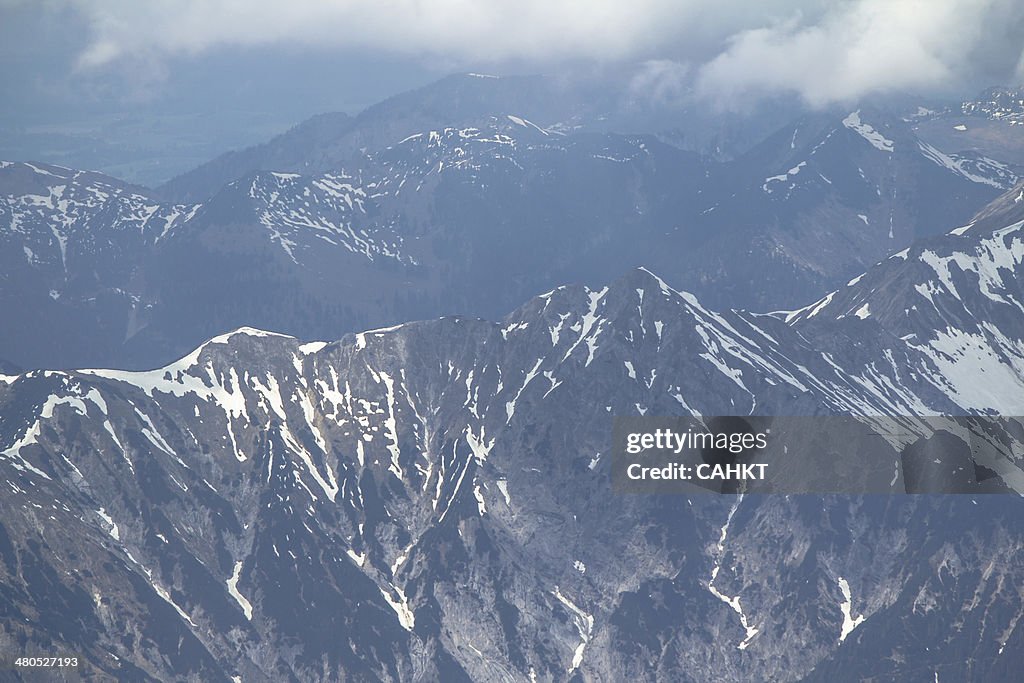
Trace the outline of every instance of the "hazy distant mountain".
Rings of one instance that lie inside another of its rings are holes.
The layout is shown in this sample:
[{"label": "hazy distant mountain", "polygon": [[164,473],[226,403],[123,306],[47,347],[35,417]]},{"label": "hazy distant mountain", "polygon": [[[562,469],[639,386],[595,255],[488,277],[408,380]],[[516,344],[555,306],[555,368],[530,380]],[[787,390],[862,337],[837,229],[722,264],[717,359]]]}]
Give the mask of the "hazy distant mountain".
[{"label": "hazy distant mountain", "polygon": [[215,189],[203,203],[172,204],[103,176],[43,165],[5,164],[0,175],[0,258],[6,264],[0,286],[0,313],[13,323],[0,334],[0,355],[24,367],[120,366],[153,367],[227,328],[249,324],[308,337],[336,337],[348,331],[451,313],[496,317],[533,294],[569,281],[600,282],[645,263],[715,306],[741,306],[756,310],[789,308],[812,300],[915,239],[957,227],[1019,177],[1015,166],[949,155],[916,139],[908,124],[878,112],[859,111],[803,118],[731,163],[717,162],[646,136],[547,129],[515,112],[486,117],[475,126],[421,129],[374,152],[365,152],[328,172],[291,173],[296,166],[329,167],[340,157],[327,142],[337,130],[348,130],[336,144],[353,146],[380,125],[376,142],[426,121],[475,116],[501,94],[508,97],[548,81],[518,80],[465,78],[387,102],[354,121],[333,116],[315,120],[263,148],[222,159],[199,173],[212,177],[256,163],[281,163],[285,169],[253,173]]},{"label": "hazy distant mountain", "polygon": [[410,135],[427,131],[478,124],[497,114],[516,113],[528,119],[552,123],[581,115],[583,107],[600,110],[607,100],[587,98],[586,105],[569,86],[541,77],[495,77],[470,74],[452,76],[425,87],[395,96],[367,109],[354,118],[343,114],[326,114],[312,118],[263,145],[223,155],[162,185],[158,190],[161,195],[181,201],[201,201],[210,197],[222,186],[260,171],[292,172],[313,175],[336,171],[349,165],[360,153],[378,151]]},{"label": "hazy distant mountain", "polygon": [[343,114],[328,114],[312,118],[266,144],[223,155],[158,187],[161,196],[180,202],[199,202],[208,198],[220,187],[262,170],[316,175],[354,166],[364,153],[376,153],[414,134],[449,128],[486,127],[491,120],[512,114],[559,133],[583,132],[654,135],[678,148],[716,159],[731,159],[750,148],[794,116],[795,107],[763,103],[755,114],[712,111],[698,102],[666,101],[634,88],[628,79],[609,77],[594,80],[539,76],[496,77],[482,74],[459,74],[383,101],[351,118]]}]

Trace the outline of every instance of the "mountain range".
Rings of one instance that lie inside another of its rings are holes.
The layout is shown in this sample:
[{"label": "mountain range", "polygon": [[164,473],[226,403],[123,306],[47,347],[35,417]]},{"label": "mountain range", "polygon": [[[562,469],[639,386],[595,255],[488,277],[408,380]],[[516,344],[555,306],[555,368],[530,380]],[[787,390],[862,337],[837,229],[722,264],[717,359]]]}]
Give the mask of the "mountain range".
[{"label": "mountain range", "polygon": [[535,293],[569,282],[606,283],[633,267],[646,266],[715,307],[767,311],[806,304],[916,239],[958,228],[1021,177],[1020,166],[972,151],[942,150],[918,136],[914,123],[880,108],[804,115],[728,161],[668,143],[664,135],[611,133],[598,105],[553,104],[549,81],[461,76],[385,102],[356,116],[319,116],[266,145],[228,155],[154,190],[130,186],[107,176],[36,163],[6,161],[0,169],[0,314],[11,323],[0,334],[0,357],[20,368],[103,366],[153,368],[230,328],[246,325],[287,331],[305,338],[333,338],[357,330],[454,313],[497,318]]},{"label": "mountain range", "polygon": [[[498,322],[452,316],[313,342],[249,327],[215,337],[179,360],[154,370],[34,371],[0,378],[0,465],[6,485],[0,527],[4,650],[79,652],[89,673],[126,680],[736,680],[824,681],[856,676],[876,680],[1012,680],[1023,652],[1019,495],[938,496],[626,495],[609,493],[611,416],[638,415],[1019,414],[1024,406],[1024,215],[1018,186],[961,229],[914,243],[808,307],[767,314],[715,309],[642,268],[597,289],[571,284],[532,298]],[[844,478],[882,476],[896,494],[907,489],[905,462],[878,464],[854,450],[833,465]],[[1019,435],[1008,452],[974,472],[1018,492],[1024,489]]]},{"label": "mountain range", "polygon": [[[0,656],[74,654],[81,679],[141,681],[1016,681],[1024,648],[1020,507],[1024,484],[1024,348],[1024,158],[1019,153],[1020,93],[999,87],[965,103],[908,108],[881,102],[815,113],[765,105],[759,116],[623,103],[622,94],[545,78],[495,78],[469,73],[387,100],[357,115],[321,115],[266,143],[220,157],[155,189],[134,186],[106,175],[31,161],[0,162]],[[614,488],[616,419],[736,417],[772,427],[773,443],[761,453],[781,487],[751,485],[730,496],[697,489],[666,495],[623,493]],[[907,436],[931,415],[939,427]],[[3,679],[32,680],[32,673],[3,671]]]}]

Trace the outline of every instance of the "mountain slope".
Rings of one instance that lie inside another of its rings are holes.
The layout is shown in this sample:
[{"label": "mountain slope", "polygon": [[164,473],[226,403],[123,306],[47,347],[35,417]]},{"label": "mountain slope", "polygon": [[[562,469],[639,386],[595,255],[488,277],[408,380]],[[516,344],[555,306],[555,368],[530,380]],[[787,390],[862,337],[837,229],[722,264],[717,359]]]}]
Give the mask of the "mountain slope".
[{"label": "mountain slope", "polygon": [[[784,316],[714,311],[641,269],[600,290],[564,286],[530,301],[499,323],[447,317],[313,343],[247,328],[214,339],[170,366],[140,374],[120,371],[36,372],[0,378],[0,466],[5,477],[2,557],[5,650],[59,646],[82,653],[91,671],[140,679],[249,680],[656,680],[815,680],[851,670],[893,681],[937,675],[966,680],[1006,680],[1024,645],[1017,627],[1024,604],[1010,587],[1021,582],[1019,497],[663,496],[609,495],[609,436],[611,415],[1014,412],[1023,393],[966,394],[928,347],[896,334],[885,316],[848,314],[843,296],[871,310],[929,300],[918,291],[933,246],[907,258],[888,289],[876,289],[871,272],[817,308]],[[1019,225],[996,232],[943,237],[955,263],[999,259],[1002,290],[1020,287]],[[958,327],[987,326],[993,339],[1019,339],[1019,318],[958,318]],[[994,291],[985,280],[962,279],[956,291],[968,317]],[[1016,364],[993,362],[987,383],[997,387],[1024,380]],[[1019,458],[1009,454],[997,475],[1020,491]],[[870,467],[855,451],[842,458],[851,475]],[[925,317],[915,331],[923,339],[934,322]],[[904,486],[898,468],[891,488]]]},{"label": "mountain slope", "polygon": [[[1019,275],[1024,259],[1024,217],[1017,206],[1021,187],[1016,187],[970,223],[946,235],[922,241],[880,263],[863,276],[804,309],[787,314],[785,319],[799,327],[814,327],[819,316],[830,326],[832,321],[850,316],[875,322],[914,349],[929,356],[964,403],[989,406],[1008,415],[1024,408],[1017,397],[1024,396],[1024,386],[1019,379],[1024,368],[1024,292]],[[1018,220],[994,231],[989,226],[993,220]]]},{"label": "mountain slope", "polygon": [[111,348],[118,348],[136,332],[155,300],[145,297],[146,263],[154,247],[195,216],[198,206],[164,204],[152,198],[145,189],[131,186],[101,174],[42,164],[0,162],[0,307],[0,315],[6,323],[0,327],[0,347],[4,356],[25,366],[36,366],[47,361],[56,366],[84,365],[111,360]]},{"label": "mountain slope", "polygon": [[1024,164],[1024,149],[1019,132],[1024,120],[1024,95],[1019,88],[993,87],[987,89],[972,100],[967,100],[954,107],[941,107],[936,110],[920,107],[916,115],[911,117],[915,130],[924,140],[941,149],[956,151],[971,155],[995,157],[1001,161],[1017,164]]},{"label": "mountain slope", "polygon": [[[715,306],[768,310],[810,301],[913,240],[959,226],[1015,177],[1011,169],[969,167],[922,145],[903,123],[880,124],[880,114],[854,112],[808,120],[781,131],[735,164],[719,164],[648,137],[545,129],[516,114],[484,117],[474,126],[421,130],[325,173],[256,172],[217,188],[203,204],[169,204],[103,176],[29,164],[9,164],[0,170],[0,256],[8,266],[0,283],[0,313],[13,322],[0,338],[0,355],[24,367],[103,365],[140,368],[158,365],[225,329],[244,325],[283,330],[304,338],[336,338],[348,331],[453,313],[498,317],[532,294],[568,281],[603,282],[643,263]],[[478,112],[469,96],[452,111]],[[432,116],[442,116],[443,102],[430,98]],[[288,138],[278,142],[301,157],[304,152]],[[416,117],[400,101],[387,108]],[[296,131],[315,143],[324,132]]]}]

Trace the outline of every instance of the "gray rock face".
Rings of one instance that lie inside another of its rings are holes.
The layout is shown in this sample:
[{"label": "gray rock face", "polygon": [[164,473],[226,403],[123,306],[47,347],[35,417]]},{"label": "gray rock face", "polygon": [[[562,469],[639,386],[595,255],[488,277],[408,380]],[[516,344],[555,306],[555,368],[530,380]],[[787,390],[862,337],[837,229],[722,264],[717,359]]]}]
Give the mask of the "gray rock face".
[{"label": "gray rock face", "polygon": [[[213,339],[175,363],[152,371],[36,371],[0,378],[0,558],[0,648],[5,652],[79,651],[91,673],[128,680],[659,680],[794,681],[873,676],[877,680],[1011,680],[1024,649],[1021,629],[1019,496],[633,496],[612,494],[608,474],[612,415],[1019,413],[1022,399],[1020,288],[1022,231],[1015,226],[942,237],[894,258],[809,308],[771,315],[715,310],[640,269],[600,289],[564,286],[527,302],[499,323],[454,316],[311,343],[247,327]],[[962,366],[986,358],[984,388]]]}]

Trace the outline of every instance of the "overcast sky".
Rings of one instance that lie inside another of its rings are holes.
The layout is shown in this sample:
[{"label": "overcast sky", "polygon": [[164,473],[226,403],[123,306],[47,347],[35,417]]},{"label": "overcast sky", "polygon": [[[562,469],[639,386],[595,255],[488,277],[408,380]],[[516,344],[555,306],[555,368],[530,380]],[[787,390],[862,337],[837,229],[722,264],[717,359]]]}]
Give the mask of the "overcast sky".
[{"label": "overcast sky", "polygon": [[232,112],[243,111],[257,117],[235,127],[255,140],[313,114],[331,110],[355,112],[376,101],[459,70],[497,73],[632,72],[635,91],[663,98],[684,89],[709,104],[725,108],[747,105],[764,96],[798,98],[813,107],[853,103],[866,96],[898,92],[918,94],[973,94],[992,84],[1024,84],[1024,2],[1017,0],[434,0],[0,0],[0,125],[75,121],[88,117],[152,113],[198,115],[240,121]]},{"label": "overcast sky", "polygon": [[15,31],[38,46],[57,47],[47,42],[62,38],[67,66],[88,74],[130,65],[126,77],[160,80],[173,57],[198,56],[226,47],[357,52],[368,62],[379,56],[427,58],[439,68],[518,62],[547,68],[569,59],[601,62],[667,60],[690,65],[710,94],[771,90],[794,91],[814,103],[853,98],[874,90],[935,87],[980,78],[1022,78],[1024,38],[1024,4],[1016,0],[633,0],[201,0],[0,0],[5,12],[14,12]]},{"label": "overcast sky", "polygon": [[182,88],[210,94],[249,90],[257,97],[280,90],[298,97],[320,78],[330,77],[348,92],[318,95],[322,102],[365,104],[389,91],[453,70],[472,69],[554,71],[567,64],[634,65],[650,87],[666,87],[659,79],[693,78],[701,95],[719,102],[765,94],[795,94],[814,106],[850,101],[875,92],[950,90],[1024,81],[1024,2],[1013,0],[633,0],[147,0],[0,0],[3,84],[32,89],[27,98],[50,95],[78,87],[107,99],[142,101],[184,95]]}]

